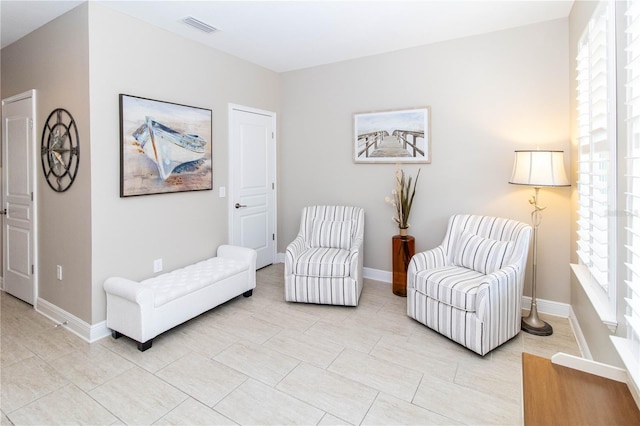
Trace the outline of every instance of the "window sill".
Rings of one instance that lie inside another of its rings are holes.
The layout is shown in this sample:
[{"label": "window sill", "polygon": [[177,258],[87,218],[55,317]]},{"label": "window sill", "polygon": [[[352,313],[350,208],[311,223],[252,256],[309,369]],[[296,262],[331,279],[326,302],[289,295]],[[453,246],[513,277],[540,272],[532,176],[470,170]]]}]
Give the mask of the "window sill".
[{"label": "window sill", "polygon": [[610,336],[610,338],[613,343],[625,366],[628,374],[631,379],[631,383],[628,382],[632,394],[636,400],[636,402],[640,407],[640,392],[637,390],[640,385],[640,366],[636,360],[638,355],[634,355],[633,350],[630,346],[631,345],[629,340],[625,338],[614,336]]},{"label": "window sill", "polygon": [[609,300],[606,294],[600,285],[593,279],[585,266],[576,264],[570,264],[572,270],[574,275],[584,290],[592,305],[596,311],[600,319],[609,329],[613,335],[616,331],[618,324],[615,312],[612,312],[609,304]]}]

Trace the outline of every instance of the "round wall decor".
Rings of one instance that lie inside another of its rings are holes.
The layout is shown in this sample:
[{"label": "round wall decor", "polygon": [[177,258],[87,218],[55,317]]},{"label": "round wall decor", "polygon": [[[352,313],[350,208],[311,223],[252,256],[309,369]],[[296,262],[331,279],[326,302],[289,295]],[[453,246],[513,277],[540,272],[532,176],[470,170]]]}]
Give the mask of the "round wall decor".
[{"label": "round wall decor", "polygon": [[59,108],[52,111],[45,123],[42,134],[41,149],[41,157],[44,175],[50,187],[57,192],[64,192],[70,187],[76,176],[79,163],[79,140],[77,127],[73,118],[67,110]]}]

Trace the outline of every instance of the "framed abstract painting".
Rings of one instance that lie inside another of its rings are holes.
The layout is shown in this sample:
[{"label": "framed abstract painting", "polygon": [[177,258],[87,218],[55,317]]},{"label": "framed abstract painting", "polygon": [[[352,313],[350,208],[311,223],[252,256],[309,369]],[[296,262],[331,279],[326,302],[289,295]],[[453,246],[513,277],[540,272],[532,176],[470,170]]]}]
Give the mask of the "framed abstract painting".
[{"label": "framed abstract painting", "polygon": [[121,156],[120,173],[120,197],[188,191],[211,190],[213,186],[212,157],[212,110],[120,94],[120,150]]}]

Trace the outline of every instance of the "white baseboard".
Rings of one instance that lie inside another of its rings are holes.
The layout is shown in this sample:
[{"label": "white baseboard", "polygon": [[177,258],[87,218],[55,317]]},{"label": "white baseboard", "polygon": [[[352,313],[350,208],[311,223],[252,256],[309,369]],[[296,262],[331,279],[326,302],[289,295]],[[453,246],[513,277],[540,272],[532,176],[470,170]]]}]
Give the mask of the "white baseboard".
[{"label": "white baseboard", "polygon": [[392,283],[392,271],[385,271],[371,268],[363,267],[363,278],[388,283]]},{"label": "white baseboard", "polygon": [[[106,321],[91,325],[43,299],[38,298],[35,310],[59,324],[64,324],[63,326],[83,339],[90,343],[94,342],[110,335],[111,331],[106,326]],[[573,310],[569,304],[541,299],[537,299],[538,311],[541,313],[568,318],[583,357],[590,359],[592,358],[585,339]],[[392,272],[364,267],[363,272],[363,278],[389,283],[392,283]],[[528,296],[523,296],[522,301],[522,309],[529,310],[531,305],[531,298]],[[276,260],[279,263],[284,263],[285,253],[277,253]],[[0,285],[2,282],[2,277],[0,277]]]},{"label": "white baseboard", "polygon": [[[537,304],[538,312],[561,317],[565,318],[569,318],[571,311],[571,307],[569,304],[558,302],[537,298]],[[531,297],[527,296],[522,296],[522,309],[529,310],[531,307]]]},{"label": "white baseboard", "polygon": [[[572,315],[576,324],[575,326],[579,331],[579,327],[569,304],[537,298],[538,312],[547,314],[571,319]],[[392,272],[372,268],[364,267],[363,270],[363,278],[388,283],[392,283]],[[530,310],[531,305],[531,297],[527,296],[523,296],[522,301],[522,309]],[[281,264],[284,262],[284,253],[278,253],[278,258]]]},{"label": "white baseboard", "polygon": [[[542,299],[537,298],[538,311],[547,314],[566,318],[570,318],[573,313],[569,304]],[[365,267],[363,270],[363,274],[364,278],[390,283],[392,282],[392,272],[374,269]],[[531,305],[531,297],[527,296],[523,296],[522,301],[522,309],[530,310]]]},{"label": "white baseboard", "polygon": [[38,298],[35,309],[38,312],[77,335],[84,340],[90,343],[94,342],[110,335],[111,331],[106,326],[106,320],[97,324],[91,325],[71,314],[43,299]]}]

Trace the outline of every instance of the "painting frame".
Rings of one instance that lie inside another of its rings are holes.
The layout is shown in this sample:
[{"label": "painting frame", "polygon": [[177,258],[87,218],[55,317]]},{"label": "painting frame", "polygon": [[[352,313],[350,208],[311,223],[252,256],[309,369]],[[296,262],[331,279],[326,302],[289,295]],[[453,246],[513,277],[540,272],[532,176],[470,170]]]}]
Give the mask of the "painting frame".
[{"label": "painting frame", "polygon": [[422,107],[355,113],[353,117],[353,163],[431,163],[431,110],[429,106]]},{"label": "painting frame", "polygon": [[120,122],[120,197],[209,190],[213,190],[213,156],[212,141],[213,129],[212,125],[213,111],[210,109],[163,101],[125,94],[119,94]]}]

